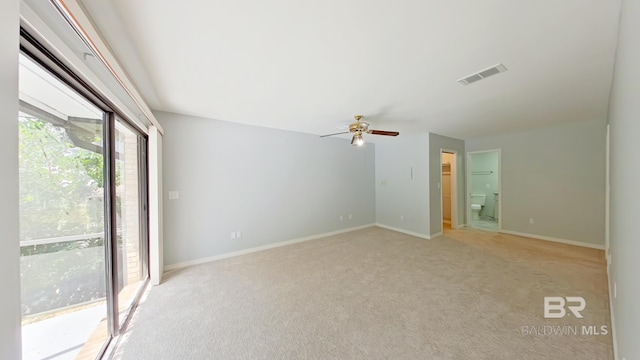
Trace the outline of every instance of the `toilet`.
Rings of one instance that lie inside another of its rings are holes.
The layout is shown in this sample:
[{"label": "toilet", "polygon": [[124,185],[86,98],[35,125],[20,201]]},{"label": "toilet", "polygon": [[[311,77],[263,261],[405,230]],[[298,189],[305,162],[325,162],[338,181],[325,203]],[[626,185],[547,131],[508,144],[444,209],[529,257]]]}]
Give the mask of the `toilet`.
[{"label": "toilet", "polygon": [[485,204],[486,199],[486,195],[484,194],[471,194],[471,204],[472,220],[479,220],[480,218],[480,212],[484,206]]}]

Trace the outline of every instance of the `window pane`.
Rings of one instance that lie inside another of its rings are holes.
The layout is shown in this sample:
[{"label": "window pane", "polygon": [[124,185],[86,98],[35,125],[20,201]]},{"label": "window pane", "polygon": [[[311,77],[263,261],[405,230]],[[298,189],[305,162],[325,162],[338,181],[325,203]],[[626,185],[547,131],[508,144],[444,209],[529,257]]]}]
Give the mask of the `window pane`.
[{"label": "window pane", "polygon": [[135,132],[126,126],[119,119],[116,123],[116,206],[118,265],[118,301],[121,323],[125,320],[137,293],[147,276],[146,266],[144,261],[146,252],[146,239],[142,231],[146,218],[141,216],[143,208],[141,207],[144,192],[141,186],[141,169],[145,163],[140,158],[140,147],[141,137]]},{"label": "window pane", "polygon": [[106,323],[107,309],[106,305],[104,224],[103,120],[104,113],[28,58],[20,56],[20,101],[19,126],[20,222],[23,359],[64,358],[95,358],[108,337]]}]

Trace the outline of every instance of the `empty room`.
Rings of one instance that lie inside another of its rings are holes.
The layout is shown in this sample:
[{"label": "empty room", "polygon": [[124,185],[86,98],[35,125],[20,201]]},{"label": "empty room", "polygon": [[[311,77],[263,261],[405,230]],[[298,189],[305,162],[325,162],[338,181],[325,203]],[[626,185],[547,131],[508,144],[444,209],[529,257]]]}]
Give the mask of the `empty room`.
[{"label": "empty room", "polygon": [[7,0],[0,15],[1,191],[0,275],[5,292],[0,314],[0,359],[595,359],[640,360],[639,324],[640,268],[635,206],[640,203],[638,148],[640,101],[640,3],[630,0],[489,2],[400,0],[395,2],[331,1],[243,1]]}]

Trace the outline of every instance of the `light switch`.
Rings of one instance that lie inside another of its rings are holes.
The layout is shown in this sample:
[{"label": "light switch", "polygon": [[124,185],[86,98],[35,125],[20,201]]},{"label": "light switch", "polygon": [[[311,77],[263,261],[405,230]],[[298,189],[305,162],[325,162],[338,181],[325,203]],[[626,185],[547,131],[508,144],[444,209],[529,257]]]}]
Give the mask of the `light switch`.
[{"label": "light switch", "polygon": [[230,239],[235,239],[236,237],[236,233],[234,232],[232,232],[230,236]]},{"label": "light switch", "polygon": [[489,189],[491,188],[490,184],[486,184],[486,188]]},{"label": "light switch", "polygon": [[179,199],[179,192],[177,191],[170,191],[168,192],[169,200],[175,200]]},{"label": "light switch", "polygon": [[238,238],[238,239],[242,237],[242,233],[241,231],[237,231],[236,234],[236,238]]}]

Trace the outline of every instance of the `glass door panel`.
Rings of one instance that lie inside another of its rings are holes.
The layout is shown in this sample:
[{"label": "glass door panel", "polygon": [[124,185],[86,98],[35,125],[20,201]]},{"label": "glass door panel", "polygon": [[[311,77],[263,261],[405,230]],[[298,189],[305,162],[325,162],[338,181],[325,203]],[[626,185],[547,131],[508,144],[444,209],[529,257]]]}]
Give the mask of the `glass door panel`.
[{"label": "glass door panel", "polygon": [[146,253],[147,253],[146,224],[146,196],[144,176],[147,173],[141,170],[145,168],[146,159],[142,156],[144,140],[137,132],[130,128],[118,118],[115,125],[116,173],[116,213],[117,235],[117,262],[118,284],[117,288],[119,312],[122,326],[142,286],[147,278]]},{"label": "glass door panel", "polygon": [[23,359],[42,359],[95,358],[101,351],[109,336],[107,329],[106,275],[105,266],[104,148],[103,129],[105,113],[27,57],[21,55],[19,72],[20,112],[18,116],[19,128],[19,173],[21,274]]}]

